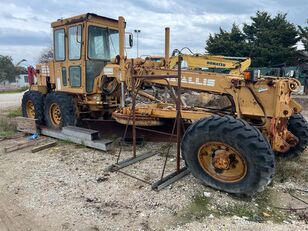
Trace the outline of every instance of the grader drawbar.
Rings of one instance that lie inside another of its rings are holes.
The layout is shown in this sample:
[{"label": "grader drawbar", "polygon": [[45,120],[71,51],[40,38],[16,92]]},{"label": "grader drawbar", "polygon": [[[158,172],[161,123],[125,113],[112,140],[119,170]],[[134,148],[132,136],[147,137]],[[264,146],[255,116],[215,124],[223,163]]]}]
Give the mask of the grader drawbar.
[{"label": "grader drawbar", "polygon": [[[231,193],[251,195],[262,190],[272,181],[275,171],[275,156],[286,157],[297,157],[303,153],[308,143],[308,125],[301,113],[302,107],[290,97],[293,93],[299,90],[300,84],[296,79],[257,76],[241,67],[241,62],[237,62],[236,70],[228,74],[208,72],[197,69],[199,64],[201,69],[203,58],[194,57],[194,69],[181,69],[182,55],[179,51],[176,68],[174,64],[174,57],[169,57],[170,43],[170,28],[165,29],[165,56],[157,60],[150,57],[144,58],[127,58],[124,50],[132,47],[132,35],[125,32],[126,22],[122,16],[116,20],[92,14],[86,14],[61,20],[52,23],[54,38],[54,58],[46,64],[39,64],[34,68],[29,70],[30,88],[23,96],[22,104],[23,116],[37,119],[39,123],[56,130],[66,126],[75,126],[78,122],[83,127],[90,121],[106,121],[121,124],[125,127],[125,137],[131,131],[133,158],[118,162],[109,169],[120,171],[124,167],[150,157],[151,155],[136,156],[136,144],[139,131],[150,132],[156,127],[162,127],[173,124],[170,132],[159,130],[157,134],[170,135],[170,141],[177,141],[177,153],[176,172],[164,178],[165,166],[157,188],[190,172],[203,183],[217,189]],[[205,93],[211,94],[225,103],[212,105],[205,103],[199,106],[187,104],[183,98],[184,94],[189,96]],[[185,163],[185,168],[181,164],[182,159]],[[172,100],[161,95],[169,96]],[[215,65],[220,66],[215,60]]]}]

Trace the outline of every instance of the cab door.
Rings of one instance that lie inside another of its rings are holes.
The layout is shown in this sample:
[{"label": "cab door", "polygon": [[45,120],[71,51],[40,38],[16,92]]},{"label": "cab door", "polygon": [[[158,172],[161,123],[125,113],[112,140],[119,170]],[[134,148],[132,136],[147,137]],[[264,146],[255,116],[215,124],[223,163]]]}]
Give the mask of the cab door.
[{"label": "cab door", "polygon": [[67,58],[66,51],[66,46],[67,48],[66,39],[66,32],[65,27],[62,27],[54,29],[54,76],[54,80],[55,88],[56,91],[63,91],[64,86],[67,86],[66,69],[66,56]]},{"label": "cab door", "polygon": [[56,91],[64,91],[74,93],[84,93],[85,80],[84,78],[85,74],[84,61],[83,53],[84,55],[83,35],[82,24],[76,24],[68,26],[54,29],[54,57],[55,77],[55,81]]},{"label": "cab door", "polygon": [[[82,24],[76,24],[68,27],[67,30],[67,55],[66,70],[64,71],[66,75],[68,84],[66,85],[70,87],[70,91],[76,93],[84,93],[85,89],[85,67],[84,63],[85,63],[83,55],[84,53],[83,32],[83,28]],[[63,75],[64,77],[64,72]]]}]

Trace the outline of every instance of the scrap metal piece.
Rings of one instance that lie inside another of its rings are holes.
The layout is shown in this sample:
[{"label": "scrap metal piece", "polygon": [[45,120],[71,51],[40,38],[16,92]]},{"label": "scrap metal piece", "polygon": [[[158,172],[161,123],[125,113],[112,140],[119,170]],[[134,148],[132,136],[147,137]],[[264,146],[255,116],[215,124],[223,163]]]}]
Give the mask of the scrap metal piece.
[{"label": "scrap metal piece", "polygon": [[156,182],[152,185],[152,189],[156,191],[159,191],[164,188],[179,180],[184,177],[190,173],[190,170],[186,168],[188,167],[184,167],[177,171],[176,171],[168,175],[162,179]]},{"label": "scrap metal piece", "polygon": [[113,164],[106,168],[108,169],[105,170],[112,172],[114,172],[118,170],[128,166],[136,163],[153,156],[157,154],[158,153],[154,153],[150,152],[151,153],[147,153],[139,155],[138,156],[129,158],[119,162],[120,163]]}]

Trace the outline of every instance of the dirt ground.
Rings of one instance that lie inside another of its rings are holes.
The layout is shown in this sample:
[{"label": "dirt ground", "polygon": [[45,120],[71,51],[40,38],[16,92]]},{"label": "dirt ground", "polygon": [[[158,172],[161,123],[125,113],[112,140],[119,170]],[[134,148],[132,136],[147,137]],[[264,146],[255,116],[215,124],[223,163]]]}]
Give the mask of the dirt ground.
[{"label": "dirt ground", "polygon": [[[158,192],[152,190],[150,185],[118,172],[111,173],[104,170],[116,161],[119,148],[115,141],[114,150],[107,152],[103,152],[66,142],[58,142],[57,146],[35,153],[30,152],[32,147],[9,153],[4,153],[4,147],[14,144],[14,140],[0,141],[0,230],[134,230],[304,230],[308,230],[308,211],[306,202],[308,201],[308,173],[307,169],[308,159],[307,150],[298,160],[277,161],[277,171],[274,182],[263,192],[252,198],[240,198],[215,190],[203,185],[191,175],[189,175],[165,189]],[[128,167],[122,171],[132,174],[152,183],[159,179],[168,144],[162,143],[147,143],[143,146],[138,148],[138,153],[144,153],[150,150],[158,154],[142,162]],[[167,172],[171,172],[175,166],[175,158],[171,157],[167,163]],[[127,158],[131,156],[130,146],[124,146],[121,158]]]},{"label": "dirt ground", "polygon": [[15,108],[19,106],[20,106],[21,101],[23,94],[23,92],[19,92],[21,93],[1,93],[0,96],[0,111],[2,111],[11,108]]}]

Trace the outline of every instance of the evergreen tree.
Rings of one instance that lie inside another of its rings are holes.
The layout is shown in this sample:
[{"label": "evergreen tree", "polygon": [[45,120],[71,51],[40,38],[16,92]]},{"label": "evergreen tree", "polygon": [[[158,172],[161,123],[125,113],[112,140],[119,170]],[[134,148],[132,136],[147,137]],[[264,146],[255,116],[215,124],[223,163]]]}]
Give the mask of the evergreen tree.
[{"label": "evergreen tree", "polygon": [[210,34],[208,39],[206,43],[206,47],[207,51],[211,54],[229,56],[246,56],[247,52],[247,45],[245,41],[245,36],[241,31],[237,25],[233,24],[232,28],[230,32],[228,32],[220,28],[220,32],[213,35]]},{"label": "evergreen tree", "polygon": [[291,65],[296,61],[296,44],[299,40],[298,33],[295,26],[286,19],[287,14],[278,14],[273,18],[266,12],[258,11],[255,17],[251,17],[252,21],[251,25],[247,24],[244,24],[243,31],[247,39],[249,45],[250,53],[250,57],[252,57],[254,66],[269,66],[282,64]]},{"label": "evergreen tree", "polygon": [[[299,31],[300,37],[306,51],[308,51],[308,29],[307,25],[306,27],[297,26],[299,27]],[[307,22],[308,24],[308,19]]]},{"label": "evergreen tree", "polygon": [[210,36],[206,44],[206,49],[209,53],[219,55],[251,57],[252,58],[253,66],[270,66],[282,64],[291,65],[295,63],[297,55],[296,48],[296,44],[299,40],[298,33],[296,27],[286,19],[287,14],[277,14],[274,18],[266,12],[258,11],[255,16],[251,17],[252,23],[250,24],[244,24],[242,32],[234,23],[230,33],[221,29],[219,33]]}]

